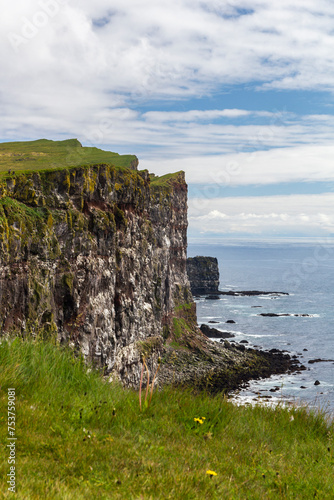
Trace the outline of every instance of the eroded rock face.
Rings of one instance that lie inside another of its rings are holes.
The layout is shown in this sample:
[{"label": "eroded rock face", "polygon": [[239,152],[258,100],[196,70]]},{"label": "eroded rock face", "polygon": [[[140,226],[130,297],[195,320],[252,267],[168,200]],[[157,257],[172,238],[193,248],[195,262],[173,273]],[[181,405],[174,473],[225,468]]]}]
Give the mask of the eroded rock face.
[{"label": "eroded rock face", "polygon": [[187,259],[187,271],[191,287],[192,294],[197,295],[209,294],[218,292],[219,280],[219,271],[217,258],[199,256]]},{"label": "eroded rock face", "polygon": [[70,341],[88,358],[118,375],[128,384],[137,385],[140,375],[140,352],[151,349],[154,354],[149,360],[153,367],[162,348],[163,337],[172,334],[176,307],[193,303],[186,271],[187,186],[182,172],[164,179],[149,178],[149,173],[103,165],[96,166],[9,175],[0,184],[0,330],[2,334],[10,331],[33,332],[43,331],[45,335],[57,335],[60,341]]}]

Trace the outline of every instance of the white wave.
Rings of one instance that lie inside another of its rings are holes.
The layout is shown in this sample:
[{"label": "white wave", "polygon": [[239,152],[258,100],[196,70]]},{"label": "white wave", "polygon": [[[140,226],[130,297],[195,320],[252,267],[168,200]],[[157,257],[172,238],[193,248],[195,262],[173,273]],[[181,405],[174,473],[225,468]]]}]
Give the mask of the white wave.
[{"label": "white wave", "polygon": [[247,335],[249,337],[256,338],[273,337],[277,337],[283,334],[279,334],[275,333],[276,334],[244,334]]}]

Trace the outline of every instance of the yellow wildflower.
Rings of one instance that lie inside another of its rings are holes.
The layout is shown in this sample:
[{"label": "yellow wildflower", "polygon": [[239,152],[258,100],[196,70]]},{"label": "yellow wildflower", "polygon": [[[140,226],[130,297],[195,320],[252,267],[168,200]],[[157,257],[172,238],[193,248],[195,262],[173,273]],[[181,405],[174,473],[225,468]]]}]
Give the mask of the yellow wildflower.
[{"label": "yellow wildflower", "polygon": [[203,424],[203,419],[199,418],[194,418],[194,421],[200,423],[198,424]]},{"label": "yellow wildflower", "polygon": [[206,473],[208,475],[211,477],[213,476],[217,476],[217,473],[216,472],[211,470],[207,470]]}]

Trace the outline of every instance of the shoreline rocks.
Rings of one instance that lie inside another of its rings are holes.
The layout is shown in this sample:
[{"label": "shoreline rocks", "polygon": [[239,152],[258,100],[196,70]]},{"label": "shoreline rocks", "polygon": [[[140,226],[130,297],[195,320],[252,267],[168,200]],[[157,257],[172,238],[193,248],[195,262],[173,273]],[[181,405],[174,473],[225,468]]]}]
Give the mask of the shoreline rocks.
[{"label": "shoreline rocks", "polygon": [[269,352],[251,348],[246,348],[244,344],[231,344],[226,340],[221,344],[208,340],[202,340],[203,349],[195,352],[185,349],[167,349],[163,359],[159,376],[159,385],[172,384],[208,391],[212,393],[223,392],[228,393],[240,388],[249,381],[269,377],[274,374],[293,373],[300,370],[306,369],[298,360],[293,358],[288,354],[281,351]]},{"label": "shoreline rocks", "polygon": [[200,327],[201,332],[205,335],[210,338],[223,338],[221,339],[227,338],[231,338],[235,337],[235,336],[233,332],[225,331],[221,331],[215,328],[210,327],[204,324],[203,323]]}]

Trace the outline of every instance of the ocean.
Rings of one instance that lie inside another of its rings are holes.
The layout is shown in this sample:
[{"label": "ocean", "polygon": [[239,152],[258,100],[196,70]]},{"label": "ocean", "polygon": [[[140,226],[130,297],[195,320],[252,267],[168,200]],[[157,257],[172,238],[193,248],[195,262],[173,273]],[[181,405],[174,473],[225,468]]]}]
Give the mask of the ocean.
[{"label": "ocean", "polygon": [[[293,243],[289,242],[276,243],[256,242],[227,242],[223,244],[188,244],[188,256],[193,257],[199,255],[217,257],[219,263],[220,279],[220,290],[252,290],[286,292],[290,294],[276,297],[270,296],[221,296],[219,300],[207,300],[203,297],[196,299],[198,324],[204,323],[221,330],[234,332],[236,342],[247,341],[246,346],[267,349],[277,348],[288,351],[290,355],[295,355],[307,369],[297,374],[275,376],[259,381],[252,381],[247,389],[243,389],[231,399],[240,403],[262,401],[272,403],[283,401],[323,408],[333,416],[334,410],[334,247],[333,239],[314,242]],[[291,314],[291,316],[268,317],[258,315],[262,313]],[[229,320],[233,320],[236,324],[225,324]]]}]

